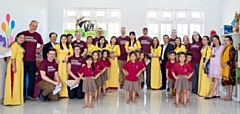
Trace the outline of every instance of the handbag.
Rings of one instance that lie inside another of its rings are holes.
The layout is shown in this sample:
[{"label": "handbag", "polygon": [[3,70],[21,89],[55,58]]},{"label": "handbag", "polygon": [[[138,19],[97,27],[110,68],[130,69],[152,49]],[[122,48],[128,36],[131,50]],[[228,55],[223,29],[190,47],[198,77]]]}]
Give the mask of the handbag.
[{"label": "handbag", "polygon": [[[204,67],[204,72],[205,74],[209,74],[209,69],[210,59],[209,59],[206,64],[205,69]],[[208,48],[208,46],[205,54],[205,57],[203,59],[203,63],[205,63],[207,55]]]}]

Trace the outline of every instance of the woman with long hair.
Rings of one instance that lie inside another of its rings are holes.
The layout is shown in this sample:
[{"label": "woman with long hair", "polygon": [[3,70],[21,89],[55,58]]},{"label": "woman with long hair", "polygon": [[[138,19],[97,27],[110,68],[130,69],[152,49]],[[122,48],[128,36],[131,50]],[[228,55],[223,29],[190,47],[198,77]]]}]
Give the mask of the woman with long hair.
[{"label": "woman with long hair", "polygon": [[175,40],[174,52],[175,51],[177,53],[182,52],[186,52],[186,47],[183,45],[182,44],[181,38],[179,37],[178,36]]},{"label": "woman with long hair", "polygon": [[208,36],[204,36],[202,39],[202,42],[203,46],[201,52],[201,59],[199,67],[199,71],[198,86],[198,94],[199,96],[203,96],[205,97],[209,95],[212,90],[212,79],[207,76],[209,75],[205,72],[205,68],[208,67],[207,64],[210,59],[212,51],[211,47],[210,46],[210,38]]},{"label": "woman with long hair", "polygon": [[58,71],[60,79],[62,84],[62,88],[59,94],[60,94],[60,97],[68,97],[68,92],[66,82],[68,78],[67,66],[68,58],[73,55],[73,50],[71,44],[68,43],[68,40],[66,35],[64,33],[62,36],[61,34],[60,40],[60,44],[56,44],[54,48],[56,49],[57,55],[58,69],[59,69]]},{"label": "woman with long hair", "polygon": [[154,37],[152,41],[151,50],[151,54],[148,55],[151,57],[151,88],[153,89],[157,89],[157,90],[162,87],[162,74],[160,68],[160,64],[159,59],[161,55],[161,47],[159,43],[159,41],[157,37]]},{"label": "woman with long hair", "polygon": [[[126,42],[125,47],[126,51],[128,54],[133,51],[138,50],[142,49],[141,48],[141,45],[139,41],[135,39],[137,38],[136,37],[135,32],[131,31],[129,34],[130,39],[128,39],[130,40]],[[129,55],[127,60],[128,62],[129,59]]]},{"label": "woman with long hair", "polygon": [[186,51],[188,51],[188,49],[189,49],[191,45],[190,40],[188,35],[184,35],[183,38],[183,44],[186,48]]},{"label": "woman with long hair", "polygon": [[91,55],[95,48],[96,47],[92,44],[93,40],[92,36],[87,36],[87,40],[86,41],[88,49],[87,55]]},{"label": "woman with long hair", "polygon": [[99,37],[98,42],[95,47],[94,51],[99,50],[100,51],[104,50],[108,50],[109,51],[110,50],[110,46],[109,45],[106,41],[104,36],[100,36],[100,39]]},{"label": "woman with long hair", "polygon": [[232,99],[233,86],[235,86],[236,82],[236,68],[235,64],[236,64],[235,58],[236,54],[236,51],[233,45],[233,40],[231,36],[226,36],[224,40],[225,49],[223,51],[221,59],[221,69],[222,81],[222,85],[226,87],[227,93],[227,94],[223,99],[226,101],[231,101]]},{"label": "woman with long hair", "polygon": [[24,79],[23,58],[25,50],[24,49],[22,46],[25,40],[25,35],[22,33],[18,33],[15,40],[10,46],[11,52],[12,50],[12,55],[9,60],[7,66],[6,79],[5,84],[4,99],[3,104],[6,105],[20,105],[24,103],[23,85],[24,81],[23,81]]}]

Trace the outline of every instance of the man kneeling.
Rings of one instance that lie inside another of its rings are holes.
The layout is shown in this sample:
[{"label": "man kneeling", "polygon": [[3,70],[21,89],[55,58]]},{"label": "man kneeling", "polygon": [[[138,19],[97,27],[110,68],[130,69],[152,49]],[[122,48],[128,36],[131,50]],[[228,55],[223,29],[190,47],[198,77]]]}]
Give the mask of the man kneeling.
[{"label": "man kneeling", "polygon": [[39,70],[38,82],[38,86],[40,90],[39,98],[44,101],[50,101],[48,100],[57,101],[59,100],[59,95],[58,93],[54,95],[53,92],[53,91],[55,88],[56,85],[57,87],[60,83],[60,81],[58,73],[58,65],[55,60],[56,54],[56,50],[53,48],[49,48],[49,49],[47,53],[47,59],[45,59],[40,63]]}]

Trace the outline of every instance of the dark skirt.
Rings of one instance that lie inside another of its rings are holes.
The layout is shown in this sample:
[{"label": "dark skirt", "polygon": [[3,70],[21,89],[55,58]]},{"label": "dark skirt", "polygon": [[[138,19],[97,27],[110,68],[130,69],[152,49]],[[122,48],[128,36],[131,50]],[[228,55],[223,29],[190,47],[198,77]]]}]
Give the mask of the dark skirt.
[{"label": "dark skirt", "polygon": [[96,90],[96,85],[94,79],[91,77],[84,77],[87,79],[83,80],[83,84],[82,91],[85,92],[92,92]]},{"label": "dark skirt", "polygon": [[95,82],[97,86],[101,86],[103,84],[102,75],[100,75],[96,80],[95,78]]},{"label": "dark skirt", "polygon": [[102,78],[103,83],[104,82],[108,80],[107,73],[107,69],[101,76]]},{"label": "dark skirt", "polygon": [[178,75],[178,78],[180,79],[176,79],[175,84],[175,89],[180,90],[188,90],[189,88],[189,84],[188,79],[187,79],[183,76],[182,75]]},{"label": "dark skirt", "polygon": [[144,76],[143,73],[141,73],[138,78],[138,83],[141,85],[144,80]]},{"label": "dark skirt", "polygon": [[168,82],[168,88],[174,88],[174,81],[175,83],[174,79],[169,79]]},{"label": "dark skirt", "polygon": [[126,80],[125,80],[123,89],[127,91],[134,92],[140,91],[139,90],[139,85],[138,81],[134,81],[134,82]]}]

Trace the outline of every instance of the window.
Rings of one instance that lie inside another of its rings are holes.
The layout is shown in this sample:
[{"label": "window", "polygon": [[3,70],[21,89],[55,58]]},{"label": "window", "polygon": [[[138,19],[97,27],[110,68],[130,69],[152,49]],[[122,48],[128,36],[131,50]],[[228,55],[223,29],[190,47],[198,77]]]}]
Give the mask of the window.
[{"label": "window", "polygon": [[177,31],[177,35],[182,38],[185,35],[192,35],[193,31],[196,31],[200,33],[201,34],[203,34],[203,30],[204,16],[203,10],[199,9],[150,9],[146,11],[147,23],[148,29],[149,27],[149,36],[159,36],[159,37],[161,40],[160,42],[162,43],[162,36],[166,34],[170,36],[171,38],[171,33],[172,29],[176,29]]},{"label": "window", "polygon": [[[117,9],[101,8],[65,8],[64,15],[64,23],[63,21],[64,28],[64,32],[67,33],[72,33],[74,36],[74,34],[76,27],[76,19],[81,17],[84,16],[84,19],[82,20],[88,20],[92,21],[94,25],[93,29],[94,29],[91,33],[87,33],[83,34],[83,37],[87,37],[87,35],[91,35],[95,37],[96,35],[96,33],[95,33],[98,28],[102,28],[103,29],[107,40],[111,40],[110,39],[113,35],[117,36],[120,34],[121,22],[121,9]],[[86,32],[85,28],[82,27],[81,29],[85,29],[82,31]],[[88,25],[92,23],[87,23],[83,26]],[[92,30],[91,28],[90,30]]]}]

